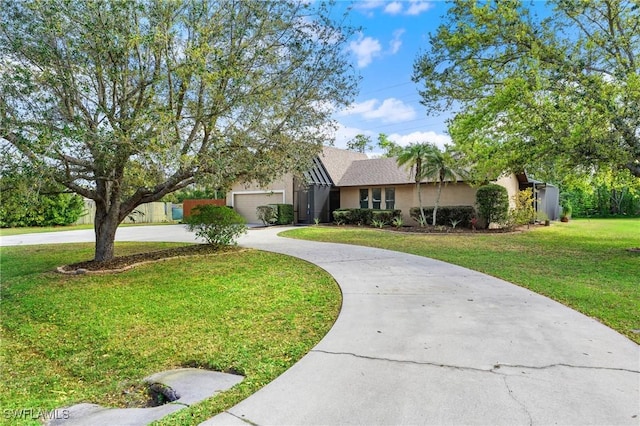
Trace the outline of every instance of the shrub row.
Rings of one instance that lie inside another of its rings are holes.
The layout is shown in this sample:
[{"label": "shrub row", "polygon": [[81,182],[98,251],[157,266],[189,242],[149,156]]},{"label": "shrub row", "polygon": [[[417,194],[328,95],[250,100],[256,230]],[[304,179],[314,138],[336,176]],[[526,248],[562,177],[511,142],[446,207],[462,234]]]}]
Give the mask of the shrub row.
[{"label": "shrub row", "polygon": [[286,225],[294,223],[294,209],[292,204],[270,204],[263,206],[257,206],[256,212],[259,219],[266,225],[270,224],[279,225]]},{"label": "shrub row", "polygon": [[[452,226],[453,220],[458,222],[456,226],[467,227],[471,227],[471,219],[476,216],[476,212],[474,206],[439,206],[437,212],[436,225]],[[433,213],[434,207],[424,207],[423,210],[428,224],[432,224]],[[420,207],[412,207],[410,210],[410,217],[419,222],[420,212]]]},{"label": "shrub row", "polygon": [[401,210],[384,210],[372,209],[350,208],[343,209],[338,209],[332,212],[335,223],[345,224],[366,225],[371,225],[373,221],[384,222],[388,224],[393,220],[393,218],[401,216]]},{"label": "shrub row", "polygon": [[81,196],[63,193],[52,195],[43,195],[34,199],[22,199],[19,197],[14,197],[3,194],[3,201],[0,207],[0,227],[26,227],[49,226],[64,226],[74,224],[82,214],[84,210],[84,203]]}]

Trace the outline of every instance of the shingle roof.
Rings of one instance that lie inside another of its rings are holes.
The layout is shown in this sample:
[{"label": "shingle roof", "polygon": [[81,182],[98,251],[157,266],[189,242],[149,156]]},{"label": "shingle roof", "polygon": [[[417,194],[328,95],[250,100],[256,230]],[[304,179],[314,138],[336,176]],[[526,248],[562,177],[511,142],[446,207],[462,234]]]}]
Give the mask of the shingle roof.
[{"label": "shingle roof", "polygon": [[395,158],[378,158],[364,160],[354,161],[337,184],[337,186],[361,186],[370,185],[405,184],[414,182],[410,172],[407,168],[398,166]]},{"label": "shingle roof", "polygon": [[334,184],[337,185],[347,170],[354,161],[368,159],[367,154],[332,147],[324,146],[322,153],[318,156]]}]

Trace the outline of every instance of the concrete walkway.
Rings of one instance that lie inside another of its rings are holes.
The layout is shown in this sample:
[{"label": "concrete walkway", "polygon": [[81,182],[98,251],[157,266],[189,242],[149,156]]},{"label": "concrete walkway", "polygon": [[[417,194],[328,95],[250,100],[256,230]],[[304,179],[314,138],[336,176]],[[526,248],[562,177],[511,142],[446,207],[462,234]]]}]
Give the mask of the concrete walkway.
[{"label": "concrete walkway", "polygon": [[[294,240],[276,237],[283,228],[254,229],[240,239],[241,245],[295,256],[317,264],[334,276],[343,291],[343,306],[336,324],[317,346],[284,374],[238,405],[204,423],[208,425],[236,424],[281,425],[404,424],[591,424],[595,425],[640,424],[640,349],[638,345],[596,321],[551,300],[511,284],[486,275],[430,259],[378,249]],[[121,228],[118,240],[193,241],[193,236],[179,226]],[[49,237],[41,234],[33,239],[42,243],[50,242]],[[16,237],[2,237],[0,245],[8,245]],[[19,243],[28,244],[32,237],[23,236]],[[59,236],[66,241],[73,237]]]}]

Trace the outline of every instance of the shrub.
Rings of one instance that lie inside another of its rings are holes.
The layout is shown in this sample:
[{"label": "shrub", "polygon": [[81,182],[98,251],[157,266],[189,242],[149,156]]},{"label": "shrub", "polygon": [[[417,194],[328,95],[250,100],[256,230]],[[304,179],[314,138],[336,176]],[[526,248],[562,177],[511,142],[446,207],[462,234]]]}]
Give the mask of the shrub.
[{"label": "shrub", "polygon": [[[438,214],[436,219],[436,225],[448,226],[455,222],[456,226],[471,227],[471,220],[475,215],[475,210],[473,206],[438,206]],[[410,210],[410,217],[420,223],[421,219],[420,211],[419,207],[412,207]],[[425,217],[428,219],[433,217],[433,213],[434,207],[424,207]]]},{"label": "shrub", "polygon": [[478,207],[478,212],[480,216],[486,220],[488,226],[492,223],[504,223],[507,219],[509,207],[509,202],[507,190],[502,186],[495,184],[489,184],[479,187],[476,194],[476,200]]},{"label": "shrub", "polygon": [[374,220],[387,223],[391,223],[394,218],[401,215],[401,210],[381,210],[354,208],[350,209],[346,208],[344,209],[338,209],[332,212],[334,220],[337,224],[371,225]]},{"label": "shrub", "polygon": [[195,231],[197,237],[203,238],[208,244],[216,246],[232,245],[237,244],[235,240],[247,230],[245,219],[232,209],[226,206],[201,205],[194,208],[191,215],[186,220],[190,232]]},{"label": "shrub", "polygon": [[404,224],[404,222],[402,216],[399,215],[399,216],[394,217],[391,223],[394,227],[398,228],[402,228]]},{"label": "shrub", "polygon": [[382,221],[386,223],[390,223],[397,217],[401,216],[401,210],[371,210],[372,220]]},{"label": "shrub", "polygon": [[533,206],[533,192],[531,188],[527,188],[515,194],[513,198],[515,204],[515,208],[509,212],[508,223],[511,226],[519,226],[531,223],[535,220],[535,210]]},{"label": "shrub", "polygon": [[0,207],[0,227],[58,226],[71,225],[77,221],[84,211],[84,203],[82,197],[76,195],[63,193],[52,195],[43,195],[36,197],[24,199],[19,195],[12,194],[7,191],[3,195]]},{"label": "shrub", "polygon": [[276,213],[277,219],[276,223],[279,225],[288,225],[294,223],[294,209],[293,204],[274,204],[270,206],[276,207]]},{"label": "shrub", "polygon": [[332,213],[334,220],[336,224],[341,225],[351,223],[351,210],[349,209],[338,209],[332,212]]},{"label": "shrub", "polygon": [[273,224],[277,222],[277,207],[269,205],[264,206],[258,206],[256,209],[256,215],[261,221],[264,225],[268,225]]}]

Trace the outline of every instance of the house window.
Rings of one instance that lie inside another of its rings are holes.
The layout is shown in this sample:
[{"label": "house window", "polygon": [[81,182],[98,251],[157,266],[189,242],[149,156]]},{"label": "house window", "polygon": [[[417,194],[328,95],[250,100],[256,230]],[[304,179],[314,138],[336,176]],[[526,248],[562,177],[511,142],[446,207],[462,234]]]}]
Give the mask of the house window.
[{"label": "house window", "polygon": [[369,208],[368,189],[360,189],[360,208],[364,209]]},{"label": "house window", "polygon": [[395,209],[395,189],[393,188],[385,188],[385,208],[391,210]]},{"label": "house window", "polygon": [[380,209],[381,207],[381,198],[382,200],[381,192],[381,188],[372,188],[372,208],[375,209]]}]

